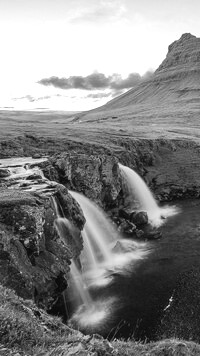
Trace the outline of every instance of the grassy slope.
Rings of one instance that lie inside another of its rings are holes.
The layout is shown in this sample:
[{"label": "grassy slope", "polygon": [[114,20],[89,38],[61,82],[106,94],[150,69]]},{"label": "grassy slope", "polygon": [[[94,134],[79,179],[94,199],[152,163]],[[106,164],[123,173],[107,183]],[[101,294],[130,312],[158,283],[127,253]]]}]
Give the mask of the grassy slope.
[{"label": "grassy slope", "polygon": [[140,356],[156,356],[163,355],[167,356],[178,355],[200,355],[200,346],[192,342],[186,342],[173,339],[160,341],[156,343],[145,344],[137,343],[131,340],[127,342],[116,340],[109,342],[105,340],[97,335],[89,336],[85,336],[77,331],[73,331],[63,324],[59,318],[50,316],[43,311],[39,309],[30,301],[26,301],[16,296],[14,292],[1,286],[0,287],[0,355],[5,356],[11,355],[36,356],[67,356],[71,355],[92,356],[106,356],[110,355],[117,356],[127,356],[131,355]]}]

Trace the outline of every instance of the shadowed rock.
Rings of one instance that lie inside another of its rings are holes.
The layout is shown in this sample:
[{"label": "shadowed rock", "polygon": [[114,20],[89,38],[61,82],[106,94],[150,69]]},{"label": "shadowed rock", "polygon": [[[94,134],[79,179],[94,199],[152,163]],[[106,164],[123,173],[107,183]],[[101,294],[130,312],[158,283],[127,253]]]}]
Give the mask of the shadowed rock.
[{"label": "shadowed rock", "polygon": [[[35,299],[38,304],[47,308],[51,307],[61,293],[67,287],[67,275],[69,271],[70,260],[77,257],[80,253],[83,243],[80,231],[77,226],[76,245],[70,246],[71,235],[66,233],[66,239],[69,244],[64,244],[59,237],[54,227],[55,213],[52,203],[51,197],[34,195],[24,191],[9,189],[0,189],[0,279],[2,284],[15,290],[21,297]],[[85,220],[79,207],[68,193],[66,189],[63,192],[62,187],[58,186],[56,194],[60,194],[63,198],[62,203],[65,211],[70,214],[73,223],[76,223],[78,215],[79,227],[82,228]]]}]

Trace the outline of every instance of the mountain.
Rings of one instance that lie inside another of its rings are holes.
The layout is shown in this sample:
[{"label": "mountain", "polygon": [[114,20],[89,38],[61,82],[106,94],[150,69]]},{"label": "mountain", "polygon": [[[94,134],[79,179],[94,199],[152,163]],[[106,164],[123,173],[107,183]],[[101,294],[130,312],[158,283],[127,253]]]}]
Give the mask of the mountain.
[{"label": "mountain", "polygon": [[105,105],[101,107],[83,114],[81,120],[88,121],[101,121],[102,114],[105,122],[108,116],[116,119],[122,116],[125,120],[128,114],[129,119],[141,116],[144,117],[156,116],[167,117],[176,114],[178,115],[183,114],[184,117],[200,111],[200,39],[188,33],[184,33],[180,39],[172,43],[168,48],[168,52],[166,57],[159,67],[149,79],[144,80],[133,88],[122,95],[110,101]]},{"label": "mountain", "polygon": [[166,58],[155,72],[152,78],[141,83],[136,87],[130,90],[123,95],[107,103],[106,108],[111,109],[118,107],[123,107],[140,103],[160,104],[160,100],[165,101],[174,101],[193,98],[199,99],[200,89],[200,38],[196,38],[195,36],[186,33],[182,35],[180,39],[174,42],[169,46]]}]

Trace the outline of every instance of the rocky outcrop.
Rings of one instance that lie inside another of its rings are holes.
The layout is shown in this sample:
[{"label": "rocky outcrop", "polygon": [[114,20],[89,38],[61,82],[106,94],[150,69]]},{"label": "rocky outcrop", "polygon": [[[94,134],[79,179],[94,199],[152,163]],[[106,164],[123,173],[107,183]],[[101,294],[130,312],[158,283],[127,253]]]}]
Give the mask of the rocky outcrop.
[{"label": "rocky outcrop", "polygon": [[193,35],[189,33],[184,33],[179,40],[174,41],[173,43],[169,45],[167,55],[165,59],[161,64],[157,70],[156,74],[166,71],[176,70],[176,72],[185,72],[187,67],[190,71],[200,69],[200,39]]},{"label": "rocky outcrop", "polygon": [[153,240],[158,239],[162,237],[162,235],[158,228],[152,227],[148,222],[148,216],[146,212],[142,211],[129,211],[125,209],[121,209],[119,210],[118,210],[116,216],[115,214],[115,210],[112,219],[116,224],[118,226],[118,230],[123,234],[123,236],[132,238],[138,240]]},{"label": "rocky outcrop", "polygon": [[59,237],[54,226],[54,221],[56,217],[55,211],[51,196],[46,196],[41,194],[25,192],[17,189],[0,189],[0,278],[1,284],[15,290],[18,295],[29,299],[33,299],[40,305],[46,308],[50,308],[55,302],[58,297],[66,288],[70,263],[71,259],[79,256],[83,243],[80,231],[83,227],[85,220],[79,206],[64,187],[59,185],[55,188],[54,195],[59,201],[62,196],[62,202],[65,212],[68,212],[68,217],[73,223],[76,228],[76,240],[75,242],[69,232],[65,234],[65,242]]},{"label": "rocky outcrop", "polygon": [[117,200],[119,197],[121,190],[121,176],[119,170],[117,158],[112,155],[101,154],[89,155],[74,152],[70,153],[63,153],[59,155],[56,155],[49,159],[48,163],[44,162],[41,166],[45,175],[48,179],[57,181],[63,184],[69,189],[79,192],[83,194],[94,201],[95,201],[107,208],[117,204]]}]

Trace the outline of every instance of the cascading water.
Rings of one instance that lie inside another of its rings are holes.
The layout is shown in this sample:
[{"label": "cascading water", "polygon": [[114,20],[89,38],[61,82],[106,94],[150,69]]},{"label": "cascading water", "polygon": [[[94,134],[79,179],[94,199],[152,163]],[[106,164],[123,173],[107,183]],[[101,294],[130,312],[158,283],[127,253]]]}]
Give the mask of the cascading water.
[{"label": "cascading water", "polygon": [[[75,309],[70,322],[74,327],[86,329],[88,325],[92,324],[93,328],[101,323],[109,314],[109,306],[114,298],[110,298],[102,303],[102,301],[94,300],[91,296],[86,284],[86,280],[83,275],[76,266],[75,262],[72,260],[71,264],[70,273],[70,277],[69,291],[70,299],[73,299],[73,309]],[[56,212],[55,227],[57,232],[64,244],[68,243],[67,242],[67,235],[69,231],[73,232],[74,227],[72,222],[71,222],[66,218],[61,216],[60,211],[62,212],[62,209],[54,196],[52,196],[52,200],[55,212]],[[94,267],[97,263],[95,256],[89,258],[91,259],[95,258]],[[94,253],[90,249],[88,256]],[[97,245],[101,248],[102,244]],[[91,247],[88,241],[88,245],[91,249]]]},{"label": "cascading water", "polygon": [[177,214],[177,209],[174,207],[169,207],[167,206],[160,208],[157,203],[153,195],[148,187],[141,177],[133,170],[121,164],[119,164],[120,171],[127,185],[126,189],[127,189],[129,195],[129,199],[132,199],[131,209],[141,210],[142,210],[147,212],[150,223],[155,226],[160,226],[165,218],[169,216]]},{"label": "cascading water", "polygon": [[[84,242],[84,249],[80,256],[83,269],[83,274],[78,270],[74,262],[72,262],[70,271],[72,292],[70,294],[75,300],[74,304],[77,308],[77,299],[79,299],[79,306],[74,312],[70,320],[73,326],[88,332],[98,332],[104,328],[106,323],[107,327],[114,317],[114,310],[117,309],[116,296],[104,296],[104,289],[113,282],[116,275],[126,275],[132,272],[135,261],[142,260],[147,253],[146,244],[141,244],[129,240],[121,239],[117,231],[112,223],[101,209],[87,198],[76,192],[70,192],[74,199],[76,199],[82,209],[86,219],[86,223],[82,233]],[[60,237],[64,243],[67,241],[67,231],[71,230],[73,236],[73,223],[62,216],[62,206],[61,208],[53,196],[53,202],[56,215],[55,226]],[[130,270],[126,267],[130,265]],[[100,291],[98,293],[94,292],[96,290]],[[79,298],[75,297],[79,294]]]},{"label": "cascading water", "polygon": [[86,219],[86,223],[83,230],[83,235],[85,246],[81,259],[86,278],[87,277],[92,277],[92,283],[98,284],[100,285],[109,283],[112,279],[110,271],[123,273],[122,268],[131,261],[143,258],[147,252],[143,244],[133,241],[122,239],[114,225],[104,212],[97,205],[87,198],[79,193],[70,191],[70,193],[77,201],[81,207],[84,215]]},{"label": "cascading water", "polygon": [[70,191],[70,193],[79,204],[83,211],[86,221],[83,232],[84,241],[86,246],[86,260],[91,262],[93,265],[97,266],[101,262],[107,263],[111,261],[112,257],[111,249],[113,245],[119,237],[117,232],[112,223],[106,216],[104,212],[95,204],[85,197],[79,193]]},{"label": "cascading water", "polygon": [[30,192],[32,191],[36,191],[39,193],[41,192],[46,194],[51,193],[57,183],[50,181],[44,177],[44,175],[42,171],[37,165],[47,160],[47,158],[43,158],[35,159],[31,157],[21,157],[23,158],[17,157],[19,158],[5,159],[0,159],[0,168],[3,168],[7,174],[4,178],[5,182],[8,183],[8,189],[19,188]]},{"label": "cascading water", "polygon": [[80,296],[81,300],[81,304],[84,304],[87,309],[91,306],[92,302],[92,299],[85,285],[81,274],[75,264],[74,261],[72,261],[71,266],[71,272],[73,287],[77,292],[78,296]]}]

